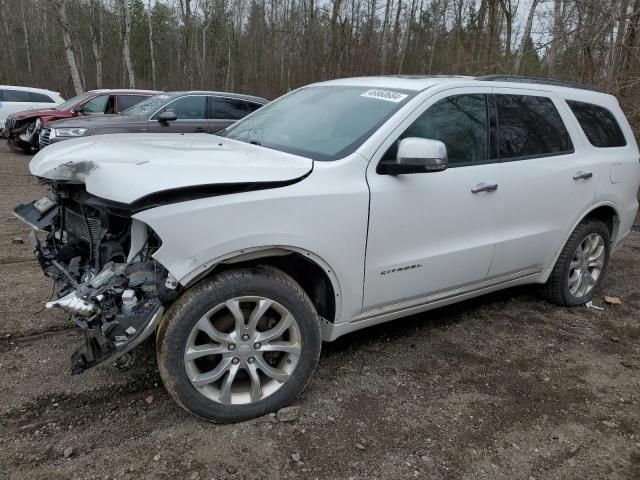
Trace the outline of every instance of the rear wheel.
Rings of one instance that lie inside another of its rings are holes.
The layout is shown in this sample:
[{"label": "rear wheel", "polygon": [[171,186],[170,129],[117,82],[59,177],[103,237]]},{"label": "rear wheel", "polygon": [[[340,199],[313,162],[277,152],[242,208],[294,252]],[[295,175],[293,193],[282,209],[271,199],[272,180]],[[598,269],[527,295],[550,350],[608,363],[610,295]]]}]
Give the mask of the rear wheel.
[{"label": "rear wheel", "polygon": [[594,290],[601,282],[605,275],[609,260],[611,239],[608,228],[602,221],[587,219],[578,225],[566,243],[544,288],[545,295],[548,300],[561,305],[570,306],[583,304],[591,300]]},{"label": "rear wheel", "polygon": [[291,402],[306,386],[317,364],[321,346],[321,340],[318,315],[306,294],[292,278],[277,270],[258,268],[224,272],[213,278],[204,281],[184,294],[169,310],[158,337],[158,363],[163,382],[174,400],[191,413],[206,420],[224,422],[242,421],[272,412]]}]

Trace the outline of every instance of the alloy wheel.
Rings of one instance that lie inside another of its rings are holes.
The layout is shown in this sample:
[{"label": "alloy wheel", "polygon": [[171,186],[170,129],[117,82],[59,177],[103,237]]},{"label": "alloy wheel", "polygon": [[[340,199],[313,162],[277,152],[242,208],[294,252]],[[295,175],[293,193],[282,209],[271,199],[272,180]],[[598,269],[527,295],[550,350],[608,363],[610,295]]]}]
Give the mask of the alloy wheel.
[{"label": "alloy wheel", "polygon": [[576,249],[571,261],[568,274],[568,286],[570,294],[576,298],[581,298],[589,294],[596,284],[603,269],[606,251],[604,239],[599,233],[592,233],[583,239]]},{"label": "alloy wheel", "polygon": [[301,346],[301,333],[295,318],[285,307],[273,300],[258,296],[244,296],[230,299],[209,310],[194,326],[187,340],[184,355],[184,362],[187,375],[193,387],[208,399],[224,404],[234,405],[255,403],[273,394],[290,378],[300,358]]}]

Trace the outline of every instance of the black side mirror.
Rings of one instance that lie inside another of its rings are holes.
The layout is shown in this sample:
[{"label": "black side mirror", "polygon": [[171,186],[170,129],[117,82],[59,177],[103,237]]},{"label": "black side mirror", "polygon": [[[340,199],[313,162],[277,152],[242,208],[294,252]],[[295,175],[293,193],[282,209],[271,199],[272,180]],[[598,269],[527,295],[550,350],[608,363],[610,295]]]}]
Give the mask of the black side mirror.
[{"label": "black side mirror", "polygon": [[398,146],[398,152],[395,160],[385,160],[379,163],[377,170],[378,174],[396,175],[435,172],[439,172],[447,169],[448,163],[446,147],[443,142],[435,140],[410,137],[401,140]]},{"label": "black side mirror", "polygon": [[172,121],[174,121],[178,118],[175,112],[171,111],[166,111],[162,113],[157,117],[158,122],[165,123]]}]

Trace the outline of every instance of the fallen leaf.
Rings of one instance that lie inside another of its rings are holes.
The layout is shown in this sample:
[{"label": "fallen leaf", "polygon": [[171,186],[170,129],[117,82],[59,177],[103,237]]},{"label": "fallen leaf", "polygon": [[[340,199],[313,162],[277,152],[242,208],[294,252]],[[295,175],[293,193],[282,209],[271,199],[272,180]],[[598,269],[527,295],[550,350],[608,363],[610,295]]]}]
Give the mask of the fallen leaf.
[{"label": "fallen leaf", "polygon": [[619,305],[622,303],[620,299],[618,297],[606,296],[605,295],[604,300],[605,302],[612,305]]}]

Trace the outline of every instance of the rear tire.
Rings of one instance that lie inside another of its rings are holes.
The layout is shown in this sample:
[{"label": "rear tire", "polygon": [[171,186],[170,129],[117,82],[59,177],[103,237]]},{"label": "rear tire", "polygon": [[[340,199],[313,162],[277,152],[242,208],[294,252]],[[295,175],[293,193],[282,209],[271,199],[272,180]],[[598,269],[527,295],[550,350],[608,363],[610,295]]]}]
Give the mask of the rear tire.
[{"label": "rear tire", "polygon": [[314,306],[300,286],[290,277],[281,271],[270,268],[250,268],[223,272],[198,284],[183,294],[168,310],[158,333],[157,357],[160,374],[167,391],[178,404],[192,414],[205,420],[225,423],[243,421],[270,413],[290,403],[307,385],[317,365],[321,348],[320,322]]},{"label": "rear tire", "polygon": [[609,260],[611,245],[611,241],[609,229],[602,221],[593,219],[586,219],[577,226],[567,241],[561,252],[550,276],[543,288],[543,294],[548,301],[563,306],[573,306],[585,304],[592,299],[594,291],[601,282],[605,275]]}]

